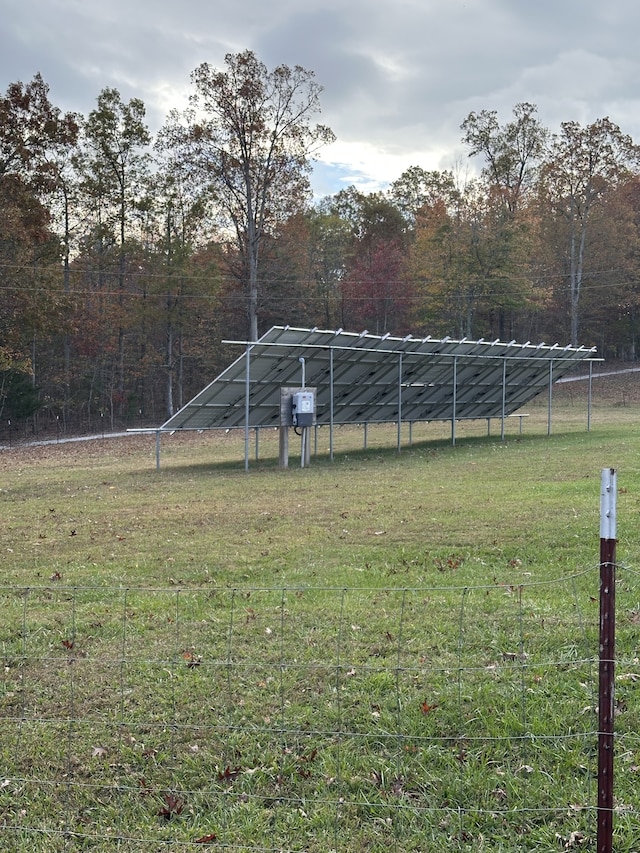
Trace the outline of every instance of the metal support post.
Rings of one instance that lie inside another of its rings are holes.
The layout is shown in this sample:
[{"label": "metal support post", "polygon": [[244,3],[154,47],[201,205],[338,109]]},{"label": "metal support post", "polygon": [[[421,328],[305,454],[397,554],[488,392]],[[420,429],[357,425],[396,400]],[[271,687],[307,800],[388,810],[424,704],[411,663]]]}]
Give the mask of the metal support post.
[{"label": "metal support post", "polygon": [[592,398],[593,376],[593,362],[589,361],[589,366],[588,392],[587,411],[587,431],[590,431],[591,425]]},{"label": "metal support post", "polygon": [[402,386],[403,364],[403,356],[400,352],[399,358],[398,381],[398,411],[397,434],[397,452],[400,453],[401,449],[402,427]]},{"label": "metal support post", "polygon": [[502,369],[502,389],[501,412],[501,441],[505,442],[505,428],[506,406],[506,358],[503,358]]},{"label": "metal support post", "polygon": [[600,525],[600,608],[599,673],[599,713],[598,770],[597,853],[613,853],[614,763],[614,689],[615,667],[615,572],[616,550],[616,505],[617,485],[615,469],[603,469],[601,482]]},{"label": "metal support post", "polygon": [[330,460],[333,461],[334,457],[334,357],[333,348],[330,348],[330,399],[329,426],[329,452]]},{"label": "metal support post", "polygon": [[453,363],[452,397],[451,433],[452,445],[456,445],[456,428],[457,406],[457,358],[454,356]]},{"label": "metal support post", "polygon": [[246,349],[246,362],[245,385],[245,424],[244,431],[245,437],[244,441],[245,445],[245,470],[249,471],[249,439],[250,401],[250,356],[251,348],[250,344],[247,344]]},{"label": "metal support post", "polygon": [[548,398],[547,428],[547,435],[550,436],[552,431],[552,411],[553,389],[553,359],[549,363],[549,375]]}]

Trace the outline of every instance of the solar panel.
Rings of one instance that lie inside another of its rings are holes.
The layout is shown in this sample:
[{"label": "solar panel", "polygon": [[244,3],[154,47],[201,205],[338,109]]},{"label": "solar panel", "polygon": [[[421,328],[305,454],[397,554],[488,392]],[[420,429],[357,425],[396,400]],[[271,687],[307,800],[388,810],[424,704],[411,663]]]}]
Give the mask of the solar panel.
[{"label": "solar panel", "polygon": [[583,362],[595,361],[595,348],[495,341],[379,336],[363,333],[274,326],[256,342],[229,342],[244,346],[244,352],[186,405],[161,426],[161,430],[221,429],[278,426],[280,421],[280,386],[300,386],[303,366],[306,387],[316,387],[317,424],[384,423],[403,421],[439,421],[500,418],[514,413],[543,390]]}]

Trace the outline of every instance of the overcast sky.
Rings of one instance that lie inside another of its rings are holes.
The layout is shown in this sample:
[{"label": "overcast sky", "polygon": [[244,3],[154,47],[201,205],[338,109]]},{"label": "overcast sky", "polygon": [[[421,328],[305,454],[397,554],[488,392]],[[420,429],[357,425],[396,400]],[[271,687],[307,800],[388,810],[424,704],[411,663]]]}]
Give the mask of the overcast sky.
[{"label": "overcast sky", "polygon": [[101,89],[115,86],[125,100],[135,96],[145,101],[150,129],[157,132],[171,107],[184,108],[191,90],[190,73],[203,61],[223,69],[225,54],[251,49],[268,66],[297,64],[315,72],[317,82],[323,86],[321,121],[333,129],[338,141],[324,151],[314,169],[313,186],[319,196],[353,184],[368,192],[384,187],[413,164],[429,169],[469,168],[466,153],[460,143],[460,124],[471,110],[497,110],[501,123],[510,119],[513,106],[525,100],[538,105],[541,122],[556,131],[561,121],[575,120],[583,124],[607,116],[640,143],[640,2],[636,0],[0,0],[0,92],[14,81],[28,82],[38,70],[49,85],[52,102],[63,109],[89,114]]}]

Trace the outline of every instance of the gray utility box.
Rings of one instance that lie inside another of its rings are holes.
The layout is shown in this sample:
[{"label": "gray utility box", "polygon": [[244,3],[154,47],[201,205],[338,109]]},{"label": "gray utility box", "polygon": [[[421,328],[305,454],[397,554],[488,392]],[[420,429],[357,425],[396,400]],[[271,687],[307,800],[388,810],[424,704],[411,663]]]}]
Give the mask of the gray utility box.
[{"label": "gray utility box", "polygon": [[312,426],[314,422],[315,406],[315,398],[313,392],[305,390],[292,394],[292,422],[294,426],[301,427],[307,427]]},{"label": "gray utility box", "polygon": [[300,428],[313,426],[316,422],[316,387],[304,388],[299,387],[280,387],[280,425],[284,427],[295,427]]}]

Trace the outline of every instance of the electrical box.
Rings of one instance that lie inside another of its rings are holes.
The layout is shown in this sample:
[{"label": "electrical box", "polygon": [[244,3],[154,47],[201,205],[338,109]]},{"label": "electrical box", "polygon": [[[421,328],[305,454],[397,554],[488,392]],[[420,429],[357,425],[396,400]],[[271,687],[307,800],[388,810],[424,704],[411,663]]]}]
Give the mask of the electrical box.
[{"label": "electrical box", "polygon": [[292,422],[295,427],[305,427],[312,426],[314,421],[314,394],[309,391],[300,391],[292,394]]}]

